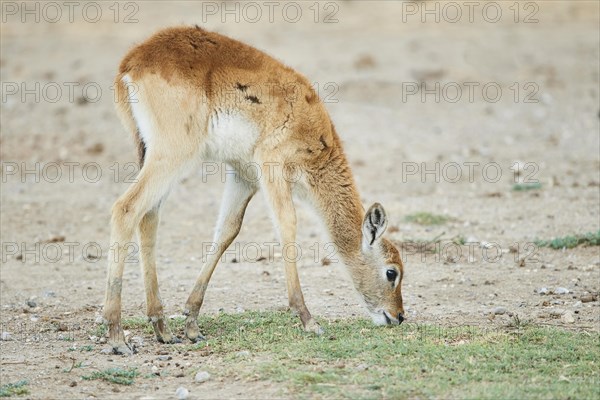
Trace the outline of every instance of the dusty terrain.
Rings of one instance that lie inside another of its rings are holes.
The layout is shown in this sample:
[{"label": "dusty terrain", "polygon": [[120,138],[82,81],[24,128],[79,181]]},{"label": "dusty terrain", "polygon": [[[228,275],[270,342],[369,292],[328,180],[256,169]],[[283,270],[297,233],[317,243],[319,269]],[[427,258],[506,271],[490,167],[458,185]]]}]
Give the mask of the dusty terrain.
[{"label": "dusty terrain", "polygon": [[[398,242],[442,238],[442,246],[459,237],[475,244],[460,246],[462,258],[455,260],[457,246],[433,254],[405,251],[404,295],[410,323],[467,324],[494,327],[517,319],[584,330],[600,330],[599,301],[581,302],[600,290],[600,260],[598,246],[559,250],[532,247],[533,240],[599,231],[599,12],[597,1],[538,2],[539,10],[521,8],[517,23],[510,2],[498,2],[503,14],[498,22],[488,22],[477,8],[470,23],[466,6],[461,20],[453,24],[443,12],[439,22],[392,2],[362,2],[320,3],[319,23],[306,2],[301,19],[293,24],[276,11],[270,24],[266,6],[257,24],[248,21],[254,14],[210,15],[200,2],[162,2],[121,3],[118,17],[108,3],[98,3],[104,15],[97,23],[76,8],[71,23],[66,13],[53,24],[54,12],[21,21],[21,10],[3,10],[1,49],[2,111],[0,156],[2,161],[0,323],[6,339],[0,342],[1,384],[28,379],[32,398],[161,398],[173,396],[177,387],[185,384],[196,398],[287,397],[285,386],[251,381],[232,382],[216,374],[200,388],[187,373],[182,379],[171,375],[128,388],[97,381],[81,381],[79,371],[63,372],[81,361],[86,371],[136,364],[144,374],[154,365],[171,368],[156,358],[161,349],[152,336],[136,331],[147,343],[130,359],[100,354],[104,345],[89,340],[103,300],[110,206],[134,177],[135,145],[115,117],[111,83],[119,62],[127,49],[159,28],[175,24],[199,24],[252,44],[302,72],[316,83],[343,140],[365,205],[382,202],[391,220],[387,236]],[[219,173],[211,175],[199,171],[174,188],[163,210],[158,243],[159,278],[167,315],[179,315],[201,266],[205,244],[210,242],[223,184]],[[277,240],[263,199],[257,195],[250,204],[242,231],[230,253],[215,272],[201,312],[210,313],[281,309],[287,302],[280,249],[270,254],[268,244]],[[304,256],[300,264],[300,276],[309,309],[323,320],[364,315],[341,263],[321,263],[329,250],[313,214],[300,208],[298,237]],[[144,288],[137,262],[126,267],[123,300],[125,317],[144,315]],[[218,371],[218,360],[193,354],[172,353],[173,359],[188,371],[201,366]],[[436,227],[406,222],[405,217],[421,211],[448,216],[452,220]],[[512,185],[527,178],[538,180],[542,189],[515,192]],[[425,82],[430,94],[412,94],[416,83]],[[94,345],[91,352],[68,352],[74,346]],[[526,168],[516,175],[514,163]],[[552,294],[558,288],[566,288],[568,293]],[[454,180],[458,165],[463,177]],[[456,86],[463,91],[456,102]]]}]

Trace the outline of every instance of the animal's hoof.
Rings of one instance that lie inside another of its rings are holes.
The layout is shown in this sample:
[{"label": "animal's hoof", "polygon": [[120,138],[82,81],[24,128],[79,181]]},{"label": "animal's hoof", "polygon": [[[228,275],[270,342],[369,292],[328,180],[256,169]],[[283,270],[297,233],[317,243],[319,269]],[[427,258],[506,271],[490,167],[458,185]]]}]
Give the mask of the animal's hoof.
[{"label": "animal's hoof", "polygon": [[111,348],[110,349],[112,354],[127,356],[131,356],[132,355],[136,352],[134,346],[131,346],[124,342],[112,342],[114,343],[110,343]]},{"label": "animal's hoof", "polygon": [[189,315],[186,321],[185,332],[185,336],[191,341],[195,343],[205,340],[205,338],[200,332],[196,319],[190,316]]},{"label": "animal's hoof", "polygon": [[171,344],[182,343],[182,340],[176,336],[172,335],[168,336],[170,335],[161,336],[163,335],[157,335],[157,339],[160,343],[167,344]]},{"label": "animal's hoof", "polygon": [[194,338],[191,338],[187,337],[194,343],[198,343],[206,340],[206,338],[202,335],[199,334],[199,335]]},{"label": "animal's hoof", "polygon": [[319,336],[324,334],[325,331],[320,326],[312,317],[307,323],[303,329],[307,332],[311,332]]}]

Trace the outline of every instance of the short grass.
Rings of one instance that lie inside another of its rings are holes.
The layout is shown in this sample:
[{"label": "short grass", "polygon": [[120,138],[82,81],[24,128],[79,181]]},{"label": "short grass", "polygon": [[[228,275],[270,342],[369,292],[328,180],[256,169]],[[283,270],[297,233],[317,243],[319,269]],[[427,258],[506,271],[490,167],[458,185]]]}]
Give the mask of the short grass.
[{"label": "short grass", "polygon": [[22,380],[15,383],[10,383],[0,386],[0,397],[9,397],[28,394],[29,392],[27,387],[28,383],[26,380]]},{"label": "short grass", "polygon": [[534,242],[537,246],[542,247],[548,247],[554,249],[573,248],[579,246],[600,246],[600,230],[596,232],[591,232],[581,235],[570,235],[562,237],[558,237],[550,240],[538,240]]},{"label": "short grass", "polygon": [[523,191],[540,190],[542,187],[541,183],[537,182],[534,182],[530,183],[518,183],[513,185],[512,190],[515,191]]},{"label": "short grass", "polygon": [[435,214],[427,212],[419,212],[405,216],[405,220],[408,222],[416,223],[416,224],[428,226],[437,225],[442,225],[453,220],[453,218],[447,216]]},{"label": "short grass", "polygon": [[[224,367],[214,371],[218,375],[245,379],[281,382],[297,398],[507,398],[600,398],[600,335],[596,332],[577,332],[520,323],[512,327],[489,329],[469,326],[455,327],[409,324],[391,327],[377,327],[363,319],[348,319],[322,324],[327,333],[320,337],[302,332],[297,318],[286,312],[248,312],[239,314],[227,314],[200,317],[200,326],[208,341],[184,347],[186,351],[196,351],[203,356],[211,356],[222,360]],[[124,326],[137,327],[151,333],[150,325],[140,320],[124,321]],[[183,320],[171,320],[173,330],[182,335]],[[239,351],[249,351],[251,356],[237,357]]]},{"label": "short grass", "polygon": [[111,368],[102,371],[98,371],[86,376],[82,376],[82,379],[87,380],[98,380],[96,379],[104,380],[111,383],[126,385],[130,385],[134,383],[135,378],[139,375],[138,371],[134,368],[123,369],[121,368]]},{"label": "short grass", "polygon": [[401,247],[402,250],[408,252],[405,254],[419,254],[423,253],[428,254],[434,254],[439,253],[440,249],[452,243],[456,245],[462,246],[466,244],[466,239],[460,235],[450,238],[444,238],[445,232],[442,233],[430,239],[416,239],[408,238],[396,244]]}]

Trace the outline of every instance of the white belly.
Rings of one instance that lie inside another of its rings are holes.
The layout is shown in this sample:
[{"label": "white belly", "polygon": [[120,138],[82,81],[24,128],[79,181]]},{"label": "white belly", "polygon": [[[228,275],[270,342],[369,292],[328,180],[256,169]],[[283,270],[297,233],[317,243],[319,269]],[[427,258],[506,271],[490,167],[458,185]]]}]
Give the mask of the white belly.
[{"label": "white belly", "polygon": [[204,160],[227,162],[252,162],[255,145],[260,133],[257,125],[239,112],[230,110],[226,111],[212,113],[208,122],[207,138],[202,145],[201,154]]}]

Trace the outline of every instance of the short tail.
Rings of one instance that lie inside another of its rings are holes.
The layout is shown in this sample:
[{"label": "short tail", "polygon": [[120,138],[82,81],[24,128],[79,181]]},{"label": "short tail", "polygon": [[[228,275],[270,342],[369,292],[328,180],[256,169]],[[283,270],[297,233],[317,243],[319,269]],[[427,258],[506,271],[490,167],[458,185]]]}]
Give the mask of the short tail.
[{"label": "short tail", "polygon": [[140,169],[143,166],[146,152],[146,146],[140,135],[139,129],[134,118],[131,107],[129,98],[128,87],[124,80],[125,73],[119,73],[115,80],[115,96],[117,112],[125,128],[132,133],[136,144],[138,155],[138,161]]}]

